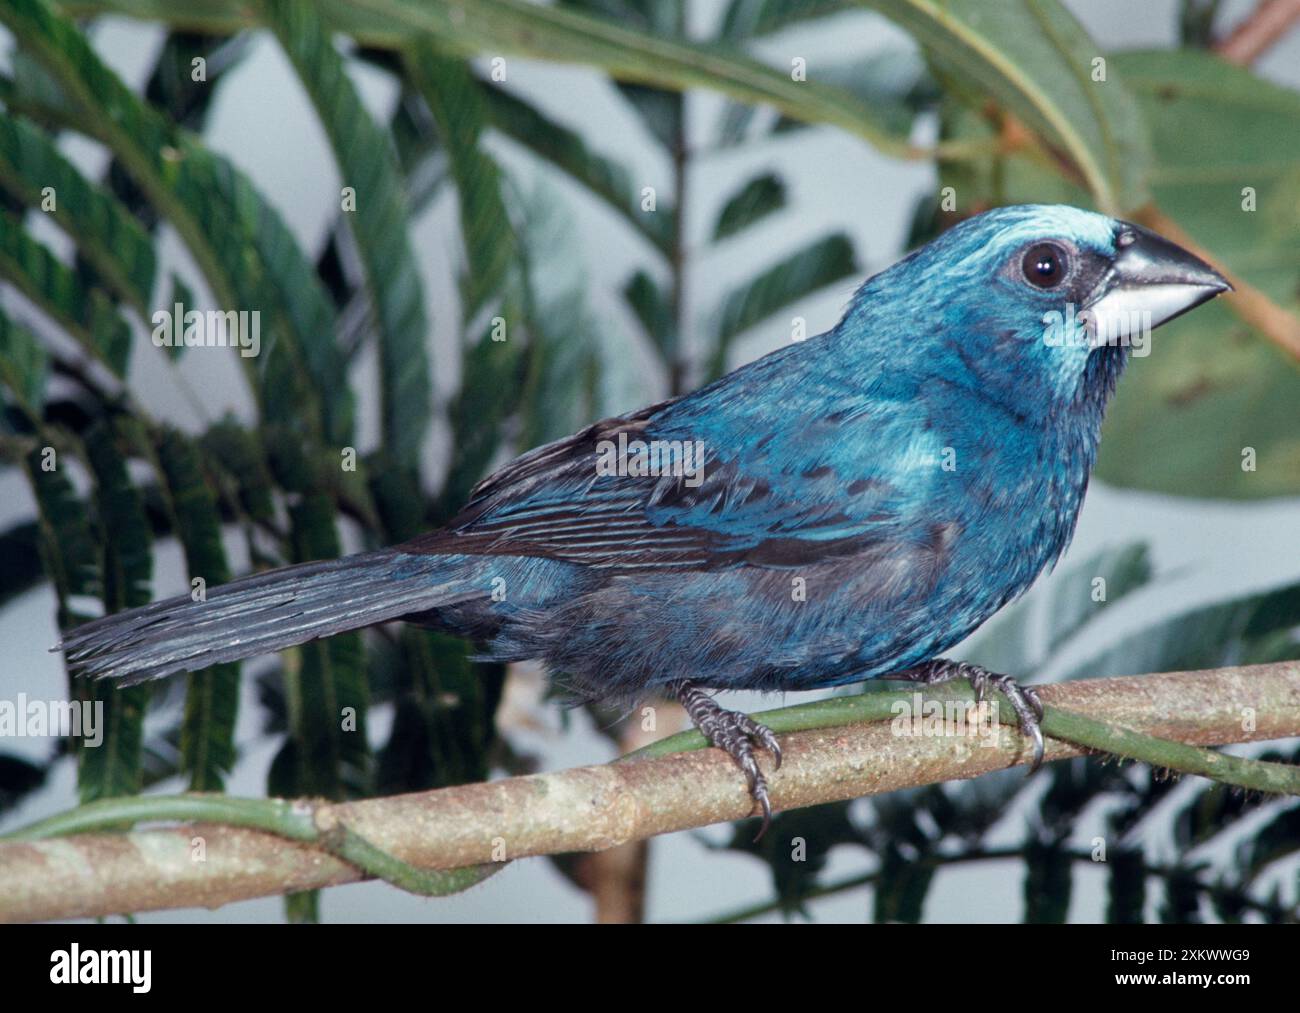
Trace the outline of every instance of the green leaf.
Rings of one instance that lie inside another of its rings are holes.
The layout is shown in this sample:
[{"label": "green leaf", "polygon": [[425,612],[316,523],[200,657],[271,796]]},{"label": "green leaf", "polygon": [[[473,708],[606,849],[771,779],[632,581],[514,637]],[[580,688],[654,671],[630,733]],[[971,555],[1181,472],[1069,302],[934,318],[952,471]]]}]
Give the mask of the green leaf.
[{"label": "green leaf", "polygon": [[859,272],[852,243],[844,233],[837,233],[811,243],[727,294],[720,305],[712,370],[715,376],[725,369],[726,356],[734,337],[815,291]]},{"label": "green leaf", "polygon": [[431,413],[431,387],[426,346],[427,329],[421,284],[408,233],[409,214],[391,142],[366,111],[311,4],[295,0],[268,0],[264,5],[267,19],[312,99],[337,159],[344,185],[355,190],[356,208],[344,215],[355,237],[377,319],[381,385],[381,425],[385,447],[397,461],[408,466],[415,464],[428,427]]},{"label": "green leaf", "polygon": [[24,797],[44,786],[49,770],[49,764],[36,764],[17,756],[0,752],[0,815],[15,807]]},{"label": "green leaf", "polygon": [[1106,921],[1111,924],[1142,924],[1145,920],[1143,916],[1146,896],[1146,863],[1141,849],[1117,848],[1106,856],[1106,865],[1109,871],[1108,884],[1108,903]]},{"label": "green leaf", "polygon": [[[910,135],[919,114],[938,104],[941,94],[922,55],[914,49],[900,47],[873,54],[866,62],[855,60],[817,66],[817,79],[853,94],[888,128],[902,135]],[[723,115],[718,144],[725,146],[740,143],[745,137],[758,109],[732,102]],[[786,134],[812,125],[806,122],[781,115],[771,125],[772,134]]]},{"label": "green leaf", "polygon": [[432,112],[451,165],[459,199],[461,232],[467,252],[468,296],[464,318],[469,320],[488,297],[500,291],[516,255],[516,240],[502,196],[503,177],[495,161],[482,149],[482,137],[487,121],[487,109],[481,89],[465,62],[448,56],[427,39],[413,43],[403,56],[407,75]]},{"label": "green leaf", "polygon": [[[724,846],[729,850],[759,857],[769,865],[777,899],[783,914],[807,914],[806,901],[814,894],[833,848],[845,844],[860,845],[864,842],[849,818],[849,802],[838,802],[782,812],[774,816],[770,830],[760,841],[754,841],[752,827],[746,822],[733,823],[731,839]],[[789,841],[802,841],[802,846],[792,851]]]},{"label": "green leaf", "polygon": [[39,525],[33,521],[23,521],[0,533],[0,558],[5,559],[5,565],[0,570],[0,606],[6,605],[13,599],[38,585],[49,576],[42,563]]},{"label": "green leaf", "polygon": [[[201,578],[208,588],[229,581],[230,574],[221,540],[220,521],[214,494],[205,480],[197,450],[189,439],[173,429],[165,431],[158,447],[158,461],[164,478],[175,528],[181,541],[191,579]],[[191,791],[221,791],[225,775],[232,769],[235,758],[234,732],[238,706],[240,664],[227,662],[189,674],[181,739],[181,768],[189,777]]]},{"label": "green leaf", "polygon": [[935,870],[933,864],[916,861],[914,856],[905,853],[892,842],[880,855],[879,876],[875,891],[873,920],[878,923],[894,922],[915,924],[922,922],[924,901],[933,880]]},{"label": "green leaf", "polygon": [[51,446],[33,450],[24,461],[27,475],[37,503],[41,552],[45,570],[54,585],[59,602],[59,625],[63,630],[79,620],[71,611],[70,598],[77,595],[97,595],[100,590],[100,560],[85,507],[67,476],[62,453],[55,453]]},{"label": "green leaf", "polygon": [[1070,672],[1065,678],[1132,675],[1166,671],[1187,671],[1272,661],[1300,657],[1300,642],[1292,631],[1300,624],[1300,583],[1200,608],[1152,625],[1142,632],[1128,636]]},{"label": "green leaf", "polygon": [[666,349],[668,340],[674,329],[672,308],[664,297],[658,285],[645,270],[637,270],[625,285],[623,292],[625,298],[644,328],[647,334],[661,351]]},{"label": "green leaf", "polygon": [[730,0],[719,33],[721,39],[741,43],[760,36],[773,33],[791,25],[852,9],[852,0]]},{"label": "green leaf", "polygon": [[[197,301],[192,290],[178,274],[172,272],[170,276],[171,288],[171,296],[168,306],[174,307],[178,304],[184,307],[192,307],[197,306]],[[179,360],[187,348],[183,341],[179,341],[166,346],[168,354],[172,360]]]},{"label": "green leaf", "polygon": [[[1000,613],[981,630],[973,644],[963,652],[964,659],[997,672],[1025,676],[1033,672],[1067,641],[1081,633],[1092,621],[1133,592],[1147,585],[1153,577],[1146,544],[1132,543],[1121,547],[1104,550],[1062,571],[1050,581],[1046,606],[1048,628],[1046,649],[1040,650],[1031,647],[1031,630],[1034,617],[1034,598],[1021,600]],[[1104,599],[1094,600],[1095,590],[1104,586]]]},{"label": "green leaf", "polygon": [[320,920],[319,902],[320,896],[320,890],[292,892],[285,895],[284,899],[286,918],[289,924],[318,924]]},{"label": "green leaf", "polygon": [[[344,364],[333,345],[332,308],[311,264],[302,255],[276,211],[264,202],[245,177],[137,98],[103,62],[73,24],[43,0],[15,0],[0,7],[0,19],[20,41],[19,51],[29,54],[58,85],[63,116],[78,129],[107,145],[156,211],[174,227],[194,257],[222,308],[269,312],[274,320],[264,344],[260,377],[252,360],[240,356],[265,413],[290,425],[316,426],[323,416],[335,436],[350,428],[350,401],[343,376]],[[324,412],[315,406],[324,391]]]},{"label": "green leaf", "polygon": [[[351,632],[302,644],[285,663],[283,674],[288,714],[288,730],[295,747],[296,766],[282,772],[272,792],[293,795],[317,795],[338,800],[364,791],[370,754],[366,736],[367,689],[363,666],[361,633]],[[306,459],[299,444],[284,440],[272,464],[279,482],[296,500],[289,512],[294,562],[333,558],[343,555],[335,524],[336,508],[324,476]]]},{"label": "green leaf", "polygon": [[[130,481],[126,460],[111,422],[102,422],[86,436],[87,457],[95,480],[95,497],[99,527],[99,542],[103,547],[103,597],[106,614],[147,604],[151,599],[152,558],[151,533],[141,498]],[[79,752],[78,787],[82,804],[98,799],[137,794],[141,790],[143,723],[151,688],[145,685],[123,688],[97,680],[86,687],[86,696],[102,708],[102,742],[91,748],[83,738]]]},{"label": "green leaf", "polygon": [[230,491],[238,498],[240,508],[253,521],[267,523],[275,521],[276,513],[271,491],[274,486],[259,433],[248,430],[232,419],[226,418],[212,425],[202,436],[200,442],[207,459],[229,476]]},{"label": "green leaf", "polygon": [[581,295],[575,293],[547,301],[535,318],[534,328],[541,361],[536,382],[527,392],[527,425],[517,445],[532,447],[563,438],[608,413],[602,410],[599,393],[602,366],[600,348],[601,324],[594,319]]},{"label": "green leaf", "polygon": [[468,500],[471,489],[486,473],[501,445],[501,424],[524,399],[524,377],[521,373],[527,350],[518,334],[497,342],[485,333],[465,352],[462,385],[449,409],[451,427],[455,437],[448,474],[439,498],[442,512],[454,512]]},{"label": "green leaf", "polygon": [[145,318],[153,285],[155,260],[151,238],[120,202],[102,188],[86,180],[45,133],[30,124],[0,111],[0,185],[30,208],[43,210],[52,203],[50,213],[101,275],[110,283],[118,296],[130,302]]},{"label": "green leaf", "polygon": [[494,85],[482,82],[492,125],[575,180],[617,212],[662,253],[667,254],[671,247],[671,208],[662,198],[657,201],[656,213],[641,211],[637,188],[628,169],[624,166],[591,150],[580,134],[547,117],[525,101]]},{"label": "green leaf", "polygon": [[1094,60],[1104,55],[1066,8],[1055,0],[859,0],[859,4],[877,9],[913,35],[944,74],[957,78],[980,103],[992,97],[1064,156],[1077,171],[1101,208],[1111,214],[1132,209],[1147,202],[1146,175],[1151,161],[1144,122],[1136,104],[1113,65],[1106,66],[1106,81],[1093,81]]},{"label": "green leaf", "polygon": [[29,330],[11,320],[6,313],[0,310],[0,382],[19,408],[33,424],[38,423],[42,416],[45,399],[45,390],[48,377],[48,357],[43,346]]},{"label": "green leaf", "polygon": [[786,189],[782,180],[773,173],[765,173],[752,179],[726,201],[719,213],[713,232],[714,239],[719,240],[733,235],[749,227],[766,216],[786,207]]},{"label": "green leaf", "polygon": [[1097,469],[1098,478],[1116,485],[1178,495],[1242,498],[1294,495],[1300,491],[1300,437],[1295,406],[1300,403],[1300,374],[1294,361],[1216,302],[1165,326],[1152,338],[1151,355],[1132,360],[1107,414]]},{"label": "green leaf", "polygon": [[1048,606],[1048,653],[1055,651],[1107,608],[1149,583],[1153,576],[1146,544],[1134,543],[1120,548],[1104,550],[1078,566],[1064,573],[1053,583]]},{"label": "green leaf", "polygon": [[127,322],[118,314],[102,291],[95,289],[87,290],[77,275],[56,258],[45,246],[32,238],[17,220],[0,212],[0,274],[54,318],[89,352],[105,364],[119,377],[124,376],[131,343],[131,334]]},{"label": "green leaf", "polygon": [[[1150,356],[1133,360],[1109,412],[1098,464],[1099,477],[1114,484],[1172,494],[1248,498],[1300,494],[1300,433],[1295,406],[1300,403],[1300,371],[1293,359],[1233,315],[1220,299],[1162,328],[1154,337]],[[1151,180],[1161,209],[1228,266],[1292,313],[1300,313],[1300,132],[1300,96],[1202,52],[1141,52],[1113,58],[1140,99],[1151,127],[1157,157]],[[1257,211],[1243,211],[1244,187],[1252,187]]]},{"label": "green leaf", "polygon": [[1025,848],[1026,875],[1023,888],[1025,905],[1024,921],[1029,924],[1059,924],[1066,922],[1072,891],[1072,858],[1065,844],[1059,841],[1045,842],[1031,841]]},{"label": "green leaf", "polygon": [[398,22],[417,32],[430,32],[462,52],[511,53],[540,59],[600,66],[618,80],[676,90],[699,87],[721,92],[741,101],[771,105],[797,119],[833,124],[864,138],[884,152],[904,156],[916,154],[907,140],[884,130],[871,113],[847,93],[809,81],[793,81],[788,71],[770,68],[725,46],[695,44],[641,31],[607,19],[519,0],[478,0],[465,6],[448,0],[361,0],[355,5],[382,17],[386,23]]},{"label": "green leaf", "polygon": [[618,85],[619,91],[633,108],[649,132],[670,156],[683,144],[683,96],[677,92],[630,82],[623,82]]},{"label": "green leaf", "polygon": [[477,665],[468,660],[473,649],[461,639],[408,626],[402,628],[397,649],[380,667],[397,666],[393,680],[399,686],[393,725],[388,742],[380,752],[376,788],[383,793],[430,789],[486,779],[488,772],[488,750],[494,735],[493,718],[504,678],[504,665]]}]

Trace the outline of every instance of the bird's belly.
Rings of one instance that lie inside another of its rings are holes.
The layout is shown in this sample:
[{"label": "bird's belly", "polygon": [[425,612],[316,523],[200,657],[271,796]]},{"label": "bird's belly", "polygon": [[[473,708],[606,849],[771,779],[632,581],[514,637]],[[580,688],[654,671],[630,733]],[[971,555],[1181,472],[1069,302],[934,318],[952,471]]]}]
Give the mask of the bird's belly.
[{"label": "bird's belly", "polygon": [[686,677],[707,686],[730,689],[799,690],[851,682],[902,669],[939,654],[964,638],[1005,601],[1004,589],[990,585],[978,572],[946,573],[936,581],[932,574],[898,575],[893,587],[882,593],[879,565],[866,567],[851,556],[802,568],[772,569],[741,567],[725,571],[646,574],[614,581],[550,610],[544,616],[513,621],[502,638],[504,657],[541,657],[579,695],[629,699]]}]

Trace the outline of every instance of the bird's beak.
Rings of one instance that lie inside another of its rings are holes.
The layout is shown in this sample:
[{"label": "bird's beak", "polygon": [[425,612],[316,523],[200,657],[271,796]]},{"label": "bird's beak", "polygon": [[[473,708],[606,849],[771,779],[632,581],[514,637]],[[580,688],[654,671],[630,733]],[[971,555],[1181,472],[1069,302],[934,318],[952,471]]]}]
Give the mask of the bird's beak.
[{"label": "bird's beak", "polygon": [[1117,254],[1112,269],[1101,280],[1085,309],[1096,327],[1094,334],[1111,335],[1132,333],[1135,327],[1148,331],[1232,288],[1231,284],[1217,271],[1195,255],[1150,230],[1122,221],[1116,235]]}]

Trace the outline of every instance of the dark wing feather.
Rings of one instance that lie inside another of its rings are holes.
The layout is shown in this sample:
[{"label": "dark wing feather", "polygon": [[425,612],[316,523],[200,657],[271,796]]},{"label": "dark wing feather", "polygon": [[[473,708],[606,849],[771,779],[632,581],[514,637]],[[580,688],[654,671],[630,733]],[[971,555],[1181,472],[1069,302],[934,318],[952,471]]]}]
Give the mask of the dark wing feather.
[{"label": "dark wing feather", "polygon": [[598,475],[596,465],[599,444],[625,434],[628,440],[660,438],[656,420],[671,401],[593,424],[574,435],[528,452],[477,485],[466,508],[444,529],[420,537],[400,547],[404,552],[542,556],[611,570],[704,569],[740,565],[797,566],[824,558],[852,554],[888,539],[887,484],[855,483],[863,489],[853,498],[853,513],[845,512],[845,482],[828,467],[811,474],[771,476],[776,465],[755,448],[746,453],[746,468],[711,445],[706,449],[702,480],[692,486],[683,476]]}]

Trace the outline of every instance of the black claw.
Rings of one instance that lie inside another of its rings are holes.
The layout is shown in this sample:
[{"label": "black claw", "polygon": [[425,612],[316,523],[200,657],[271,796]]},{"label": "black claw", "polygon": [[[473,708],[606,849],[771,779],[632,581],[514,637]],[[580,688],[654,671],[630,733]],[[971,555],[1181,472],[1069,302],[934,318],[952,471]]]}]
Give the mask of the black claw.
[{"label": "black claw", "polygon": [[1007,697],[1016,713],[1021,732],[1031,740],[1032,750],[1032,757],[1027,774],[1032,774],[1041,767],[1045,753],[1045,745],[1039,723],[1043,714],[1041,702],[1033,690],[1021,687],[1010,677],[989,674],[984,678],[995,685]]},{"label": "black claw", "polygon": [[758,843],[766,833],[771,823],[772,812],[765,781],[760,776],[758,787],[751,787],[751,794],[762,809],[762,821],[759,830],[753,839],[753,843]]},{"label": "black claw", "polygon": [[1034,689],[1020,686],[1011,677],[990,672],[982,667],[939,658],[905,671],[892,674],[888,677],[931,685],[957,678],[968,678],[978,703],[984,700],[988,686],[993,684],[1007,697],[1016,713],[1021,733],[1031,740],[1033,754],[1028,773],[1037,771],[1044,761],[1045,745],[1040,725],[1044,712],[1042,703]]},{"label": "black claw", "polygon": [[1033,757],[1027,772],[1027,776],[1036,772],[1042,765],[1045,753],[1045,745],[1041,730],[1038,725],[1034,724],[1027,729],[1033,742]]},{"label": "black claw", "polygon": [[766,780],[753,753],[755,745],[767,750],[774,758],[774,769],[780,769],[782,758],[780,746],[773,732],[765,726],[746,715],[724,709],[698,688],[687,682],[675,687],[676,694],[694,723],[713,746],[727,753],[745,775],[751,797],[762,811],[762,824],[754,841],[760,840],[770,826],[772,811]]}]

